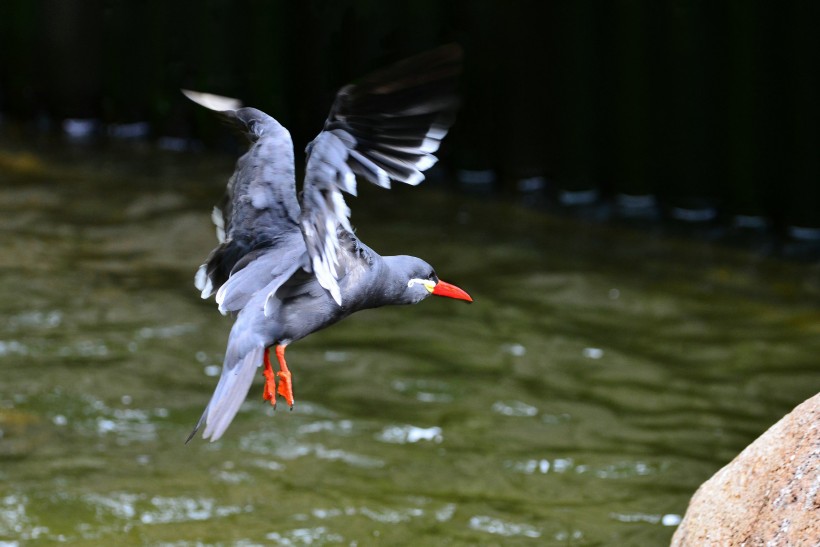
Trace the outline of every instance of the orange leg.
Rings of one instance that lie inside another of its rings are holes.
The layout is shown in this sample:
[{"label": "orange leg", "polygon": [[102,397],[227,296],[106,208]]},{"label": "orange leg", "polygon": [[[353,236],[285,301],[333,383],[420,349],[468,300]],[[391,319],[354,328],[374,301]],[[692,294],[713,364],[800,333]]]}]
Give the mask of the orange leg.
[{"label": "orange leg", "polygon": [[265,383],[263,391],[263,399],[269,401],[275,408],[276,404],[275,395],[276,392],[275,377],[269,357],[269,348],[266,348],[264,354],[264,367],[263,374],[265,378]]},{"label": "orange leg", "polygon": [[276,355],[279,363],[280,369],[277,375],[279,378],[277,393],[283,397],[284,397],[290,408],[292,410],[294,402],[291,377],[291,373],[288,368],[285,359],[285,345],[276,345],[275,348]]}]

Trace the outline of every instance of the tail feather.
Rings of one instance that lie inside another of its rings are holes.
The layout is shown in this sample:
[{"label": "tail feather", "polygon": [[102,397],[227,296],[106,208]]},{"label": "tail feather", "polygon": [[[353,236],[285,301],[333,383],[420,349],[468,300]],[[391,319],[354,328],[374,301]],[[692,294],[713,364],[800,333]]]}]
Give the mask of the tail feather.
[{"label": "tail feather", "polygon": [[232,367],[225,366],[215,391],[210,401],[198,423],[187,439],[186,443],[195,436],[200,427],[204,424],[203,438],[208,439],[212,442],[218,440],[229,426],[245,399],[252,383],[257,369],[262,363],[265,348],[259,345],[247,353]]}]

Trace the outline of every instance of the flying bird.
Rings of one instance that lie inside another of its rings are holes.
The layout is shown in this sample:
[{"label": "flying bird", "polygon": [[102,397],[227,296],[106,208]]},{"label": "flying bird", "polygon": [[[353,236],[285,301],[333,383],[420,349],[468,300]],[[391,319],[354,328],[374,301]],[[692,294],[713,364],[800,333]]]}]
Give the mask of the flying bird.
[{"label": "flying bird", "polygon": [[[458,102],[454,87],[461,68],[461,48],[450,44],[419,55],[372,74],[339,90],[322,131],[307,146],[305,176],[301,193],[297,198],[293,145],[289,132],[272,117],[257,109],[243,106],[238,100],[205,93],[182,90],[189,99],[213,111],[247,138],[250,149],[239,159],[220,207],[215,208],[212,216],[220,242],[196,273],[195,283],[203,299],[214,295],[221,313],[235,315],[218,384],[189,441],[204,424],[203,438],[215,441],[223,435],[247,395],[258,367],[263,366],[264,383],[263,398],[275,406],[277,393],[292,409],[294,402],[292,377],[285,360],[285,348],[291,343],[339,321],[356,311],[388,305],[415,304],[433,294],[472,302],[466,291],[440,280],[432,266],[413,256],[382,256],[359,240],[352,229],[343,193],[356,195],[357,177],[388,189],[393,181],[417,186],[437,159],[434,155],[453,121]],[[275,374],[268,354],[273,347],[280,369]]]}]

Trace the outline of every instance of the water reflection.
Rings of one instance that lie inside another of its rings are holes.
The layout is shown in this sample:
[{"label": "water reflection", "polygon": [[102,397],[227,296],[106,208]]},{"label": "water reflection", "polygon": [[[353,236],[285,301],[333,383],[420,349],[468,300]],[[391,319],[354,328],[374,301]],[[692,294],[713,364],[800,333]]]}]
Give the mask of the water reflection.
[{"label": "water reflection", "polygon": [[449,279],[475,292],[476,306],[456,307],[435,303],[362,313],[290,348],[298,401],[293,412],[271,409],[256,384],[228,433],[219,443],[182,443],[205,405],[220,367],[229,318],[224,318],[192,288],[192,274],[213,242],[208,212],[232,166],[230,159],[109,151],[61,151],[52,155],[0,156],[9,184],[0,189],[0,230],[7,245],[0,253],[0,463],[0,542],[59,541],[98,544],[444,544],[662,544],[668,541],[694,488],[788,410],[819,389],[816,356],[820,351],[817,270],[611,227],[591,226],[486,201],[468,201],[428,189],[363,192],[354,207],[354,224],[375,249],[423,256]]},{"label": "water reflection", "polygon": [[539,410],[535,407],[519,401],[511,401],[507,402],[497,401],[491,407],[494,412],[508,416],[536,416]]},{"label": "water reflection", "polygon": [[672,514],[666,514],[662,515],[656,514],[622,514],[614,513],[610,516],[616,520],[627,523],[642,522],[653,524],[661,524],[664,526],[677,526],[682,519],[682,515]]},{"label": "water reflection", "polygon": [[[537,538],[541,537],[541,532],[533,526],[526,524],[520,524],[508,522],[487,516],[475,516],[470,519],[469,524],[470,528],[496,535],[507,536],[521,536],[531,538]],[[573,539],[581,539],[580,532],[577,537],[573,536]]]},{"label": "water reflection", "polygon": [[441,443],[444,439],[442,429],[436,426],[424,428],[411,425],[406,425],[400,426],[395,425],[386,427],[375,437],[379,440],[386,443],[397,444],[416,443],[422,441],[428,441],[436,443]]}]

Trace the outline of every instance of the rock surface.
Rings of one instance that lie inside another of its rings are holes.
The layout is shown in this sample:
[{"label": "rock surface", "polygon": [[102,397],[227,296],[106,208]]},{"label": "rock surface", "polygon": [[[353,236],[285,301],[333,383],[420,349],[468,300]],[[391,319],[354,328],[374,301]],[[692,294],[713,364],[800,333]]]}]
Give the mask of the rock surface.
[{"label": "rock surface", "polygon": [[691,500],[687,511],[672,540],[672,546],[733,545],[820,546],[820,393],[800,405],[778,422],[700,487]]}]

